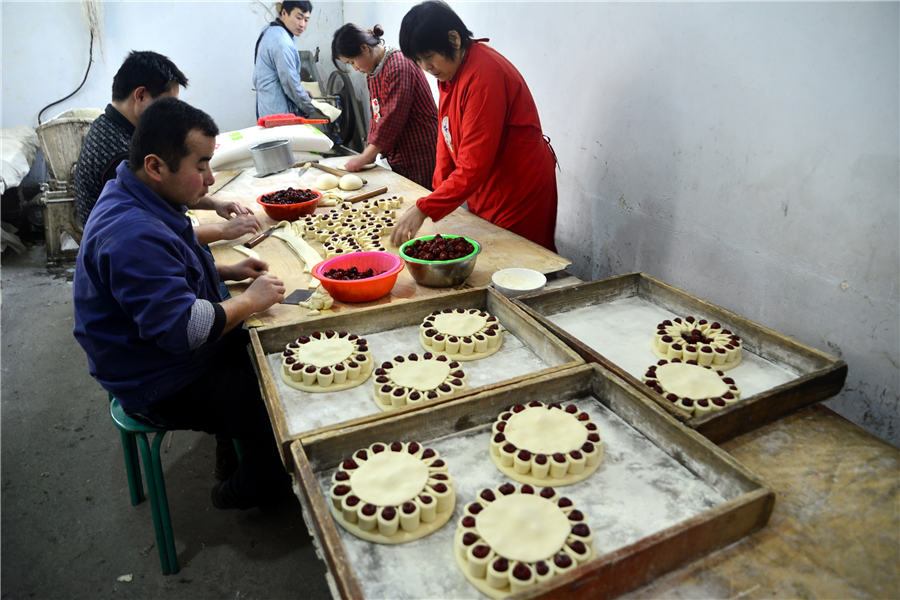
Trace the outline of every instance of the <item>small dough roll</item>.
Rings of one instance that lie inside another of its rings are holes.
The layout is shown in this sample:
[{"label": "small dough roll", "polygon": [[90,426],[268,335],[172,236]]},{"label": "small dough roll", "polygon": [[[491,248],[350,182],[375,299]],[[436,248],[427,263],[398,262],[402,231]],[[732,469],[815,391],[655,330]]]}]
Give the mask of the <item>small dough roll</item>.
[{"label": "small dough roll", "polygon": [[341,177],[339,181],[339,188],[346,191],[351,191],[360,189],[363,185],[362,179],[358,176],[354,174],[348,174]]},{"label": "small dough roll", "polygon": [[339,186],[339,182],[338,178],[334,175],[329,173],[324,173],[317,178],[315,187],[320,190],[329,190]]}]

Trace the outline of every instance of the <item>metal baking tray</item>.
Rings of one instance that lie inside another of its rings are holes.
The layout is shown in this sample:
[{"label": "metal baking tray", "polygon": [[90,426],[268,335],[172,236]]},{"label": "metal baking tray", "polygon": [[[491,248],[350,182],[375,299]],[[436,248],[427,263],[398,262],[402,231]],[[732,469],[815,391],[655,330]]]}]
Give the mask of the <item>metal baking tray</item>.
[{"label": "metal baking tray", "polygon": [[[774,493],[743,466],[702,436],[683,426],[617,376],[598,365],[582,365],[476,394],[460,400],[304,437],[291,444],[295,484],[307,523],[329,572],[335,598],[483,598],[458,569],[453,556],[453,537],[463,509],[483,487],[495,487],[508,480],[493,466],[488,449],[491,423],[509,406],[534,400],[576,403],[597,424],[605,454],[599,469],[582,482],[556,489],[584,512],[595,535],[595,558],[571,572],[514,596],[518,598],[610,598],[632,589],[716,549],[734,542],[766,525],[774,505]],[[417,441],[438,451],[448,465],[457,498],[454,514],[442,528],[421,540],[399,545],[384,545],[367,542],[348,533],[334,521],[327,504],[331,475],[343,459],[373,442]]]},{"label": "metal baking tray", "polygon": [[[547,290],[518,297],[513,300],[590,362],[596,362],[616,373],[662,406],[674,416],[713,441],[721,442],[775,420],[800,408],[831,397],[840,391],[846,378],[847,366],[845,362],[766,327],[643,273],[632,273],[557,290]],[[727,372],[742,389],[742,399],[733,405],[700,417],[686,417],[640,380],[647,368],[658,360],[650,348],[656,325],[666,319],[688,315],[718,321],[741,337],[744,345],[742,363]]]},{"label": "metal baking tray", "polygon": [[[467,395],[584,363],[583,359],[563,342],[548,332],[535,320],[500,294],[487,287],[407,303],[386,305],[376,311],[344,312],[305,323],[250,329],[254,363],[283,459],[289,459],[287,446],[291,440],[324,430],[376,420],[386,416],[373,401],[371,378],[355,388],[336,392],[307,393],[288,386],[280,379],[281,354],[286,344],[300,336],[323,330],[345,330],[366,337],[376,365],[399,354],[426,352],[419,341],[419,326],[423,318],[435,310],[447,308],[478,308],[496,316],[506,331],[502,347],[497,353],[482,359],[461,363],[470,384],[461,394],[437,402],[448,402]],[[400,411],[418,410],[407,406]]]}]

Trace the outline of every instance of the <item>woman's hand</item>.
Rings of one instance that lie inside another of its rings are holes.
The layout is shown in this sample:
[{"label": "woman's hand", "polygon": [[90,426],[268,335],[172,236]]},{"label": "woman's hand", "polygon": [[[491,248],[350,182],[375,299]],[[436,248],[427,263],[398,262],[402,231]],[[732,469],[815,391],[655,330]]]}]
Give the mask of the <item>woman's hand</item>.
[{"label": "woman's hand", "polygon": [[427,215],[414,204],[400,216],[391,235],[391,242],[398,247],[409,240],[412,239],[421,227]]},{"label": "woman's hand", "polygon": [[[239,217],[243,215],[254,215],[253,210],[236,201],[221,201],[211,198],[213,203],[213,207],[216,213],[221,217],[229,220],[233,217]],[[230,240],[234,238],[226,238]]]},{"label": "woman's hand", "polygon": [[245,214],[233,218],[223,223],[217,224],[220,230],[220,240],[233,240],[245,234],[259,232],[261,228],[259,221],[256,216],[249,214]]},{"label": "woman's hand", "polygon": [[223,280],[240,281],[249,278],[256,279],[265,274],[269,265],[265,262],[255,258],[249,257],[241,261],[231,265],[224,265],[218,268],[220,276]]},{"label": "woman's hand", "polygon": [[348,160],[344,166],[344,170],[351,172],[356,172],[360,170],[366,164],[360,156],[358,156]]},{"label": "woman's hand", "polygon": [[355,156],[347,161],[344,167],[344,170],[354,172],[361,170],[365,166],[374,162],[380,152],[380,148],[369,143],[364,150],[359,155]]}]

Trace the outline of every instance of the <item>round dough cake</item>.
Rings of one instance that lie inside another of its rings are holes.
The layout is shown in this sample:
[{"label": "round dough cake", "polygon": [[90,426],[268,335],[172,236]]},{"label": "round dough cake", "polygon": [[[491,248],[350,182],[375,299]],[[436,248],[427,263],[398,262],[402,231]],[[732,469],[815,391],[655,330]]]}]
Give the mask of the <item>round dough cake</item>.
[{"label": "round dough cake", "polygon": [[643,377],[644,383],[662,395],[685,416],[701,416],[713,411],[721,409],[738,401],[741,393],[733,378],[725,376],[724,372],[707,366],[700,366],[693,361],[683,362],[678,359],[662,360],[648,368]]},{"label": "round dough cake", "polygon": [[729,370],[741,362],[742,341],[739,336],[724,328],[717,322],[710,323],[705,319],[696,319],[692,316],[663,321],[657,325],[651,348],[658,358],[667,359],[680,359],[684,361],[694,361],[703,366],[711,366],[720,370]]},{"label": "round dough cake", "polygon": [[427,352],[420,356],[415,353],[395,356],[391,361],[385,361],[375,370],[373,399],[381,410],[386,411],[401,408],[408,405],[413,406],[429,401],[445,398],[458,393],[467,387],[467,379],[458,362],[454,361],[443,355],[437,355]]},{"label": "round dough cake", "polygon": [[434,311],[424,319],[420,327],[420,342],[426,350],[443,354],[455,360],[476,360],[493,354],[499,350],[502,345],[502,331],[497,317],[478,309],[468,309],[458,308]]},{"label": "round dough cake", "polygon": [[522,591],[573,569],[593,558],[593,534],[587,524],[583,513],[575,508],[571,500],[561,496],[550,486],[538,491],[527,483],[518,488],[509,482],[496,488],[481,490],[475,501],[467,505],[459,522],[454,539],[454,556],[465,577],[481,592],[493,598],[499,598]]},{"label": "round dough cake", "polygon": [[282,354],[282,379],[289,386],[308,392],[324,392],[344,390],[360,385],[368,378],[374,367],[372,358],[365,339],[344,331],[316,331],[307,336],[303,336],[289,343]]},{"label": "round dough cake", "polygon": [[450,519],[455,505],[455,492],[446,464],[435,450],[423,447],[417,442],[395,442],[389,443],[375,443],[354,453],[352,457],[344,460],[333,476],[329,495],[331,512],[339,524],[352,534],[369,541],[387,544],[403,543],[423,537],[438,529]]},{"label": "round dough cake", "polygon": [[490,456],[497,468],[505,475],[520,482],[535,485],[569,485],[585,479],[596,470],[602,461],[603,447],[597,428],[586,412],[580,411],[573,403],[566,406],[533,401],[526,405],[519,404],[499,415],[493,426],[490,444]]}]

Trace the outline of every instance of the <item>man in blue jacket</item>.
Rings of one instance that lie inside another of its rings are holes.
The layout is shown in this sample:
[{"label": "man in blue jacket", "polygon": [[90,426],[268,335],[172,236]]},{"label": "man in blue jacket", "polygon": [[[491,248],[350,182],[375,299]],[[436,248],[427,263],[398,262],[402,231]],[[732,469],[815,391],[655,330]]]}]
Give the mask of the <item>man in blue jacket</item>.
[{"label": "man in blue jacket", "polygon": [[299,54],[293,38],[302,34],[308,25],[312,9],[311,1],[282,1],[279,17],[264,28],[257,41],[254,58],[253,87],[257,93],[257,117],[273,114],[283,114],[290,113],[307,118],[322,118],[321,113],[313,106],[309,93],[301,86],[301,68]]},{"label": "man in blue jacket", "polygon": [[[116,179],[106,185],[87,222],[78,256],[73,285],[75,317],[74,335],[88,355],[90,372],[106,390],[115,395],[126,412],[138,420],[164,428],[207,431],[223,439],[241,439],[245,450],[241,464],[212,490],[213,504],[219,508],[250,508],[284,491],[288,481],[279,457],[268,417],[246,349],[248,336],[240,326],[245,318],[284,299],[284,284],[266,271],[268,265],[251,257],[233,265],[216,265],[210,253],[200,246],[185,210],[196,206],[214,180],[209,166],[218,130],[212,119],[205,113],[175,98],[163,98],[151,104],[143,113],[132,137],[129,160],[116,167]],[[246,292],[223,301],[219,286],[221,280],[242,280],[253,279]]]}]

